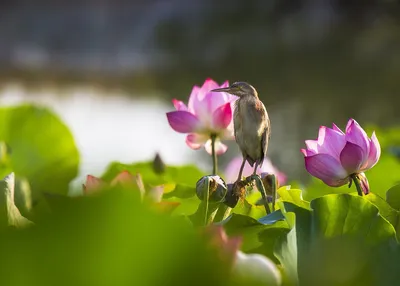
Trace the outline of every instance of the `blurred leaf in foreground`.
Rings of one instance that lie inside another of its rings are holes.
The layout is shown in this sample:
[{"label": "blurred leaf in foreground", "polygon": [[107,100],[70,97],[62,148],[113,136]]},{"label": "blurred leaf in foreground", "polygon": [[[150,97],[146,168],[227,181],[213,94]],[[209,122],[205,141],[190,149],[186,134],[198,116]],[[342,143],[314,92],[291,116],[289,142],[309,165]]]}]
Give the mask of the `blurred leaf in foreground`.
[{"label": "blurred leaf in foreground", "polygon": [[198,233],[185,221],[180,218],[172,218],[152,211],[141,202],[140,195],[116,189],[111,192],[104,192],[96,196],[71,198],[63,200],[59,200],[51,216],[41,217],[33,227],[17,231],[7,230],[0,233],[0,251],[2,255],[0,262],[0,285],[137,285],[146,286],[163,285],[167,286],[186,285],[226,285],[227,274],[216,255],[208,249]]},{"label": "blurred leaf in foreground", "polygon": [[[190,165],[184,166],[165,166],[162,173],[154,171],[153,162],[151,161],[149,162],[141,162],[133,164],[125,164],[117,162],[111,163],[101,178],[108,182],[110,182],[116,176],[123,171],[128,171],[132,174],[140,173],[143,179],[143,182],[147,185],[154,186],[164,184],[170,184],[186,186],[195,188],[197,182],[204,174],[195,166]],[[195,195],[194,191],[192,195]]]},{"label": "blurred leaf in foreground", "polygon": [[0,108],[0,141],[4,141],[10,149],[9,161],[10,167],[15,173],[17,177],[21,176],[26,177],[31,185],[34,199],[38,198],[39,193],[44,192],[55,192],[67,195],[70,181],[75,178],[78,172],[79,156],[73,137],[66,125],[53,113],[49,109],[28,105]]},{"label": "blurred leaf in foreground", "polygon": [[18,228],[29,226],[33,223],[24,217],[23,217],[18,209],[15,205],[14,200],[15,177],[14,173],[11,173],[2,180],[0,182],[0,222],[2,226],[12,226]]},{"label": "blurred leaf in foreground", "polygon": [[176,202],[162,201],[164,190],[164,186],[162,185],[145,188],[141,175],[138,173],[134,175],[127,171],[123,171],[116,175],[110,183],[108,183],[98,178],[91,175],[87,176],[86,182],[83,186],[83,192],[85,196],[97,195],[104,191],[112,191],[116,188],[121,188],[133,193],[135,193],[140,196],[141,200],[145,203],[151,206],[155,209],[165,213],[171,213],[174,209],[178,207],[180,203]]},{"label": "blurred leaf in foreground", "polygon": [[281,235],[286,234],[289,230],[288,224],[284,220],[284,218],[279,211],[274,212],[262,218],[258,221],[255,219],[248,216],[237,214],[233,214],[224,221],[222,223],[228,235],[241,236],[243,240],[242,249],[244,252],[251,253],[257,253],[262,254],[274,261],[278,262],[273,253],[275,242]]},{"label": "blurred leaf in foreground", "polygon": [[400,185],[396,185],[389,189],[386,193],[386,200],[389,205],[393,208],[399,211],[400,211]]},{"label": "blurred leaf in foreground", "polygon": [[288,275],[295,283],[297,279],[300,285],[395,285],[400,278],[400,273],[394,269],[399,265],[400,250],[395,235],[395,231],[392,225],[379,214],[378,209],[365,198],[345,194],[329,195],[311,201],[311,211],[289,203],[285,203],[285,211],[295,213],[295,225],[287,236],[283,236],[277,243],[276,252]]},{"label": "blurred leaf in foreground", "polygon": [[196,184],[199,179],[204,176],[204,173],[195,166],[190,165],[184,166],[163,166],[163,171],[160,172],[154,168],[154,161],[142,162],[131,164],[125,164],[117,162],[111,163],[106,171],[101,178],[107,182],[111,182],[120,172],[127,171],[133,174],[139,173],[142,177],[145,188],[151,188],[155,186],[162,185],[164,186],[164,191],[163,200],[167,203],[175,204],[176,208],[172,211],[176,215],[191,215],[195,213],[198,208],[200,201],[196,196]]}]

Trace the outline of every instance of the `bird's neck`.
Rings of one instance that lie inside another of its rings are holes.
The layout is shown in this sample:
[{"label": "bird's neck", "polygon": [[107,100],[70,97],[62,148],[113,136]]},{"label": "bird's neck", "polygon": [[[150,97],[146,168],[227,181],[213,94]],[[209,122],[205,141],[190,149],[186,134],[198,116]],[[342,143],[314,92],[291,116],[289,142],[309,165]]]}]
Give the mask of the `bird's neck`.
[{"label": "bird's neck", "polygon": [[253,87],[251,86],[252,91],[251,96],[252,96],[258,99],[258,94],[257,90]]},{"label": "bird's neck", "polygon": [[242,97],[242,98],[247,100],[254,99],[258,99],[258,95],[257,92],[253,92],[255,93],[250,93],[243,96]]}]

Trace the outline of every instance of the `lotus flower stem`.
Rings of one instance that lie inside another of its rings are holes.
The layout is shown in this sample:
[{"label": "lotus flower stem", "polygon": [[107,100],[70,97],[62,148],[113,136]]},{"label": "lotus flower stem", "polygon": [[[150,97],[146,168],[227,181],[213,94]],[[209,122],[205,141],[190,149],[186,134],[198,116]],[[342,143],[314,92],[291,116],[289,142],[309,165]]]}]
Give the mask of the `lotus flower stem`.
[{"label": "lotus flower stem", "polygon": [[275,189],[277,188],[276,183],[276,179],[275,175],[272,174],[273,178],[272,176],[272,183],[271,187],[272,191],[272,212],[276,211],[275,210],[275,206],[277,190]]},{"label": "lotus flower stem", "polygon": [[209,202],[210,194],[210,179],[208,178],[207,177],[206,192],[204,192],[204,197],[201,203],[201,206],[204,210],[204,225],[206,226],[212,223],[220,205],[220,203],[219,202],[215,203],[216,202],[212,203]]},{"label": "lotus flower stem", "polygon": [[221,204],[215,216],[214,221],[222,221],[224,220],[231,214],[232,208],[224,204]]},{"label": "lotus flower stem", "polygon": [[217,175],[217,156],[215,148],[216,138],[217,138],[216,134],[211,134],[210,138],[211,138],[212,157],[213,163],[213,175]]},{"label": "lotus flower stem", "polygon": [[250,176],[251,180],[255,180],[257,187],[257,188],[260,192],[262,196],[264,206],[267,214],[270,214],[271,212],[271,210],[268,203],[267,196],[264,186],[259,176],[257,175],[254,175]]},{"label": "lotus flower stem", "polygon": [[204,203],[204,225],[207,225],[208,223],[208,212],[209,204],[210,186],[210,181],[208,177],[207,179],[207,185],[206,183],[207,189],[206,187],[206,192],[204,192],[204,198],[202,202]]},{"label": "lotus flower stem", "polygon": [[205,225],[209,225],[212,224],[215,220],[218,213],[219,209],[222,204],[218,202],[208,202],[208,207],[207,212],[205,216]]},{"label": "lotus flower stem", "polygon": [[198,220],[196,217],[196,221],[195,224],[198,225],[202,225],[206,226],[211,224],[214,220],[220,205],[220,203],[212,202],[202,201],[199,205],[199,209],[203,211],[199,212],[199,216]]},{"label": "lotus flower stem", "polygon": [[355,185],[359,196],[363,196],[364,192],[363,191],[359,177],[358,178],[357,174],[352,174],[350,177],[352,181],[353,181]]}]

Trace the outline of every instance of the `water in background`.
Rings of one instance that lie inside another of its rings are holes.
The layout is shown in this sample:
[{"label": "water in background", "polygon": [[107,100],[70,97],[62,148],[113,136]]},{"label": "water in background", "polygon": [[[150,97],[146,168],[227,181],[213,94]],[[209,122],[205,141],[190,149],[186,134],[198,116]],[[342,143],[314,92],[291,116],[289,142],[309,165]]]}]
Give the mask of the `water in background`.
[{"label": "water in background", "polygon": [[[53,90],[48,87],[38,90],[28,90],[17,84],[9,84],[0,91],[0,102],[1,106],[16,104],[23,102],[30,102],[49,107],[56,112],[69,127],[75,138],[81,157],[81,163],[80,174],[76,181],[78,185],[82,183],[83,177],[88,174],[99,175],[104,171],[108,163],[116,160],[127,163],[145,160],[151,160],[158,151],[163,159],[170,164],[183,164],[196,162],[193,151],[188,148],[184,141],[184,135],[174,132],[168,125],[165,114],[172,107],[159,100],[151,99],[135,99],[117,91],[111,94],[91,87],[77,87],[64,90]],[[199,167],[205,167],[203,163]]]}]

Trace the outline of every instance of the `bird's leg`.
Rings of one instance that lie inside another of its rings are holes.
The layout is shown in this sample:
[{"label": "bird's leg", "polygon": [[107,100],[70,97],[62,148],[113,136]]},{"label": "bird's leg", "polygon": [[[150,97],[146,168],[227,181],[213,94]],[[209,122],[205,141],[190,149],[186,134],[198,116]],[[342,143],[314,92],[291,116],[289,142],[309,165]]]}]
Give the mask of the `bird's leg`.
[{"label": "bird's leg", "polygon": [[253,175],[256,175],[256,173],[259,163],[257,162],[255,162],[255,167],[254,168]]},{"label": "bird's leg", "polygon": [[242,174],[246,160],[246,159],[244,156],[243,159],[240,169],[237,181],[240,181],[242,178]]}]

